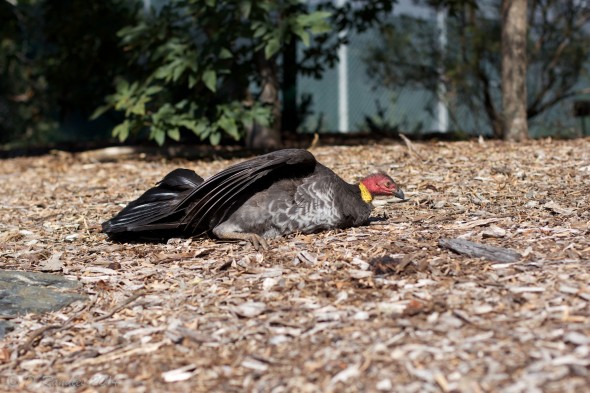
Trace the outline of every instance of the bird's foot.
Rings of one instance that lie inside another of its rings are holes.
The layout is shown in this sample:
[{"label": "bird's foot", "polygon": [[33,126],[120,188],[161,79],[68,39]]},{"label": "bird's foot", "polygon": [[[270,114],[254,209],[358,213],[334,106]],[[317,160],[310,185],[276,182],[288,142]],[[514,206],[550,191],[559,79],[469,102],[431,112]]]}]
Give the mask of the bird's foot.
[{"label": "bird's foot", "polygon": [[256,250],[260,250],[261,248],[264,250],[268,250],[269,246],[267,241],[261,236],[256,234],[246,234],[250,236],[245,240],[251,241],[250,242]]},{"label": "bird's foot", "polygon": [[268,242],[261,236],[257,234],[253,233],[224,232],[218,231],[217,232],[214,228],[213,232],[218,238],[228,240],[242,240],[250,242],[256,250],[268,250],[269,248]]}]

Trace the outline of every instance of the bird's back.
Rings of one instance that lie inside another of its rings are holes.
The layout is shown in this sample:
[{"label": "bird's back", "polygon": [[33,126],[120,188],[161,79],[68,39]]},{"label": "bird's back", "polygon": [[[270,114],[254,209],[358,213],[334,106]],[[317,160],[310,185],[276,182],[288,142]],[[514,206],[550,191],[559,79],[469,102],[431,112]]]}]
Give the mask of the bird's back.
[{"label": "bird's back", "polygon": [[371,211],[371,205],[364,202],[360,196],[359,187],[347,183],[332,171],[321,164],[317,164],[313,172],[303,176],[292,176],[283,178],[272,183],[266,188],[259,191],[243,202],[240,207],[223,221],[215,230],[238,232],[255,233],[264,237],[269,238],[296,232],[311,233],[326,229],[343,228],[361,224],[367,220]]}]

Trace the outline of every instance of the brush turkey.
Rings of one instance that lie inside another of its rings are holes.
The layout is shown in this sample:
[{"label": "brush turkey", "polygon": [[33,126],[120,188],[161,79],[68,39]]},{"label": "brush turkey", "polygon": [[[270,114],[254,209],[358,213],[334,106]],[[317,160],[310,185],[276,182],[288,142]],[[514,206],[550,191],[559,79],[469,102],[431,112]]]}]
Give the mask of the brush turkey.
[{"label": "brush turkey", "polygon": [[204,180],[193,171],[185,169],[177,169],[169,173],[154,187],[129,204],[114,217],[102,224],[103,232],[115,241],[146,240],[163,240],[174,237],[186,237],[211,234],[220,239],[248,240],[257,248],[269,248],[266,239],[297,232],[310,233],[330,229],[357,226],[367,222],[372,208],[371,202],[374,196],[381,195],[394,196],[403,199],[404,193],[389,176],[383,173],[375,173],[364,178],[358,183],[350,185],[328,168],[318,162],[310,152],[302,149],[285,149],[266,154],[231,166],[208,179]]}]

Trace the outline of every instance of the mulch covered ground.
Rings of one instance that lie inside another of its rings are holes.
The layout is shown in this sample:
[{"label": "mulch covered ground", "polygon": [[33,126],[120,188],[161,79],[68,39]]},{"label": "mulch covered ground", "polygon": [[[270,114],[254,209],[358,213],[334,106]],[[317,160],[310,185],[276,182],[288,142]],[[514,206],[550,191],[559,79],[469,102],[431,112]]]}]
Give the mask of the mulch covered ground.
[{"label": "mulch covered ground", "polygon": [[[310,235],[295,235],[270,241],[273,249],[260,253],[247,243],[173,239],[167,244],[115,244],[100,233],[100,224],[175,167],[188,167],[206,178],[239,159],[197,161],[132,158],[110,162],[95,162],[91,155],[61,154],[0,161],[0,268],[31,271],[52,271],[83,283],[79,292],[89,295],[89,300],[46,315],[29,314],[10,321],[17,327],[0,342],[0,390],[13,390],[119,391],[320,392],[339,391],[455,392],[587,392],[590,378],[590,139],[567,141],[544,140],[517,145],[498,142],[472,142],[381,145],[315,148],[316,157],[350,182],[375,169],[386,170],[401,184],[409,201],[379,200],[370,226]],[[439,246],[439,239],[460,238],[517,251],[523,256],[518,262],[502,263],[455,254]]]}]

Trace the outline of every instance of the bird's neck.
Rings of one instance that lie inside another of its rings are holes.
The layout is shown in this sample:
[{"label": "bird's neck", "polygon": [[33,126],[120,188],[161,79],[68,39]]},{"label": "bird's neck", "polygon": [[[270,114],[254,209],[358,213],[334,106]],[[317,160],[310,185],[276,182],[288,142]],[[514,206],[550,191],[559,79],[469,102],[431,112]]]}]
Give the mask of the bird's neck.
[{"label": "bird's neck", "polygon": [[358,186],[360,190],[362,200],[367,203],[371,203],[373,199],[373,197],[372,195],[365,185],[361,182]]}]

